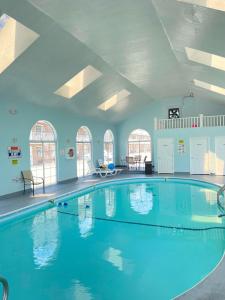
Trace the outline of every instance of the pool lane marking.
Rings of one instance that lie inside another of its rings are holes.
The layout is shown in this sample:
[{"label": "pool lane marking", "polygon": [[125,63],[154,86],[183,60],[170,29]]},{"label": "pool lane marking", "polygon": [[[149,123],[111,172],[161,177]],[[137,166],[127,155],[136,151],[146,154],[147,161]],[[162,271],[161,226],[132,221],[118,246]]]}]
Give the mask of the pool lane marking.
[{"label": "pool lane marking", "polygon": [[[98,217],[91,217],[91,218],[96,220],[112,222],[119,223],[134,225],[137,225],[149,227],[154,227],[158,228],[171,229],[181,230],[192,231],[205,231],[212,230],[221,229],[225,230],[225,227],[218,226],[210,227],[198,228],[180,227],[175,226],[163,225],[147,223],[143,223],[127,221],[122,220],[110,219]],[[58,213],[79,217],[79,215],[77,214],[66,212],[61,211],[57,210]]]}]

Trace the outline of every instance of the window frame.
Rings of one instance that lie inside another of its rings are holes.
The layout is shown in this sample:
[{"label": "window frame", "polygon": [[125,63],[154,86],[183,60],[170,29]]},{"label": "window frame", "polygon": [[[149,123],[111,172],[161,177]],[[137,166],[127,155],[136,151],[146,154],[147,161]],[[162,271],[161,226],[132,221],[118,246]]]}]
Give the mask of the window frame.
[{"label": "window frame", "polygon": [[[113,163],[115,158],[115,154],[114,141],[114,137],[113,133],[111,129],[107,129],[104,134],[103,146],[103,150],[104,162],[106,164]],[[105,153],[107,150],[106,149],[106,144],[107,146],[111,145],[112,147],[112,161],[106,159],[106,157],[109,158],[110,156],[108,152],[106,156]],[[110,133],[111,138],[110,142],[109,140],[106,140],[106,134],[109,133]]]}]

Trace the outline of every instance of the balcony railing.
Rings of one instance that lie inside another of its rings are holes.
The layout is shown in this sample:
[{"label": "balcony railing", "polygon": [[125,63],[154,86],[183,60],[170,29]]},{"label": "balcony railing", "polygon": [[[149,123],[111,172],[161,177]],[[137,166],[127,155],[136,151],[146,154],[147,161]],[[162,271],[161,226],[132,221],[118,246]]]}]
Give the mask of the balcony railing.
[{"label": "balcony railing", "polygon": [[173,119],[159,119],[155,118],[154,121],[155,130],[175,129],[188,128],[212,127],[221,127],[225,126],[225,115],[207,116],[205,116],[201,114],[202,115],[200,115],[196,117],[189,117]]}]

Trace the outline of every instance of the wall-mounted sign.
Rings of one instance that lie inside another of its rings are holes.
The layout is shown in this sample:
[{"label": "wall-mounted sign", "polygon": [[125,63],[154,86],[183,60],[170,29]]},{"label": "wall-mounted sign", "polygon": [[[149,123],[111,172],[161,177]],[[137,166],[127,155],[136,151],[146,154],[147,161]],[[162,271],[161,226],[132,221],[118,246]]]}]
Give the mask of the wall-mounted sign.
[{"label": "wall-mounted sign", "polygon": [[75,151],[74,147],[69,147],[65,149],[65,155],[66,159],[74,159],[75,155]]},{"label": "wall-mounted sign", "polygon": [[19,164],[19,160],[17,159],[12,159],[11,162],[12,165],[15,166]]},{"label": "wall-mounted sign", "polygon": [[8,158],[20,158],[22,154],[21,151],[21,147],[17,146],[12,146],[8,147]]},{"label": "wall-mounted sign", "polygon": [[184,140],[183,139],[179,139],[178,142],[178,152],[179,154],[183,154],[185,151],[185,147]]}]

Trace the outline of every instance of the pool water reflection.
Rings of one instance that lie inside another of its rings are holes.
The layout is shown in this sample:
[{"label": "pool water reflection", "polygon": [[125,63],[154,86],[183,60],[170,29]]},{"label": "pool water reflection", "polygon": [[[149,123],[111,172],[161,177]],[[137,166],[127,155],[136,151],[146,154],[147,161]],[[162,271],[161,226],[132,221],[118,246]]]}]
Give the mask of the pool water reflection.
[{"label": "pool water reflection", "polygon": [[218,229],[203,231],[192,231],[146,226],[150,224],[157,225],[197,228],[216,226],[224,226],[224,218],[218,218],[219,211],[216,202],[216,189],[186,183],[164,182],[150,182],[111,185],[67,200],[68,206],[55,207],[0,228],[0,270],[9,280],[11,291],[10,300],[71,299],[85,300],[90,299],[114,300],[121,299],[153,299],[162,300],[170,299],[191,287],[208,274],[216,265],[222,257],[224,250],[224,230]]}]

